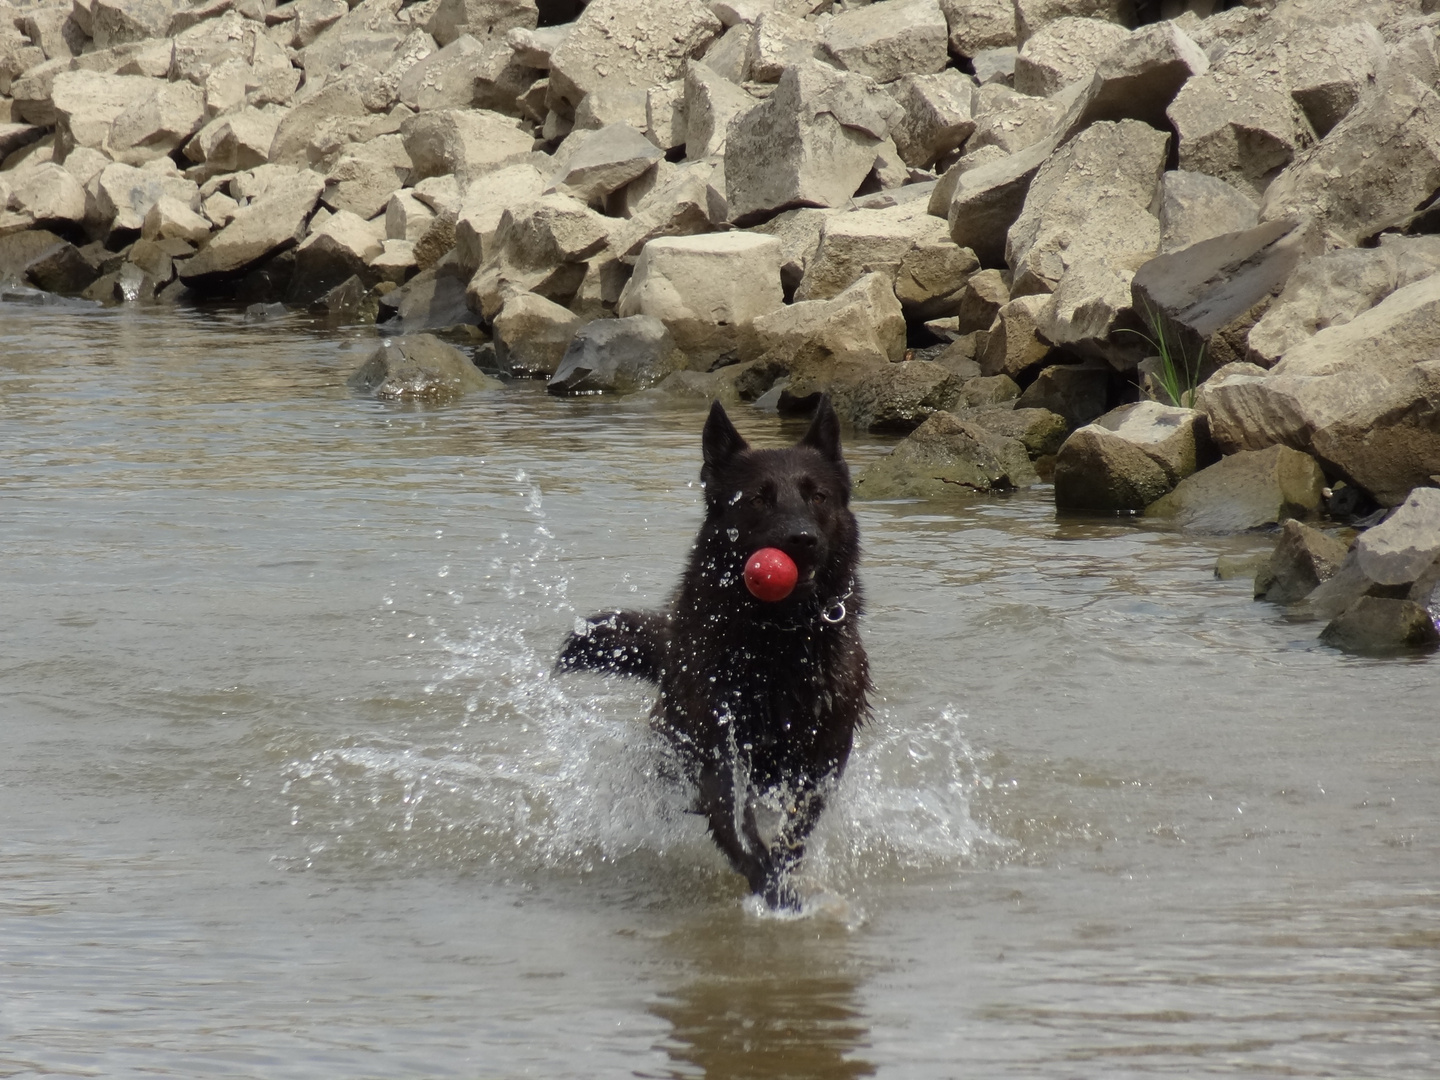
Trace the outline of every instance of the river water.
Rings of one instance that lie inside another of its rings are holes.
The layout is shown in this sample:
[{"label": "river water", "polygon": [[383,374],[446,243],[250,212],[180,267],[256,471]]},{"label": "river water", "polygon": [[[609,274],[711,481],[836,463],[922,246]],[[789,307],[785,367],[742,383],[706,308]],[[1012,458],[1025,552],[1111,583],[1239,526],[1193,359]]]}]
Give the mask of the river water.
[{"label": "river water", "polygon": [[[1195,539],[1120,523],[1056,521],[1048,490],[963,503],[860,505],[877,707],[805,867],[806,915],[779,919],[754,911],[675,788],[643,719],[651,699],[642,685],[549,673],[556,647],[578,613],[664,602],[699,518],[699,404],[551,399],[534,383],[431,410],[363,401],[343,388],[374,331],[315,328],[297,320],[251,326],[231,314],[10,303],[0,313],[0,1076],[1082,1078],[1196,1075],[1433,1077],[1440,1073],[1440,660],[1347,658],[1212,571],[1218,555],[1265,551],[1266,538]],[[746,409],[736,423],[761,445],[796,437],[797,429]],[[858,438],[848,451],[862,465],[887,444]]]}]

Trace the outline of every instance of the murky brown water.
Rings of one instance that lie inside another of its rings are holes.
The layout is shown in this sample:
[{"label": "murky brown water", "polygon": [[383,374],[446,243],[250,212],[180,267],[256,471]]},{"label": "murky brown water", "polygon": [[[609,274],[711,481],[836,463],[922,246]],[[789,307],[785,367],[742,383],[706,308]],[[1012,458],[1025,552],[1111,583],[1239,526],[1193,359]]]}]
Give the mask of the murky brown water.
[{"label": "murky brown water", "polygon": [[[1056,523],[1046,491],[946,508],[899,504],[861,507],[878,709],[807,866],[812,912],[797,921],[758,916],[663,776],[640,686],[548,674],[556,645],[577,614],[615,603],[660,603],[698,521],[698,408],[551,399],[531,384],[430,412],[359,401],[342,387],[367,337],[178,312],[96,311],[2,303],[0,323],[0,1075],[338,1077],[829,1077],[1436,1076],[1440,1046],[1440,661],[1347,659],[1211,572],[1217,553],[1264,549],[1265,539],[1194,540],[1117,524]],[[773,417],[741,415],[741,428],[761,442],[783,436]],[[863,462],[884,444],[861,440],[851,457]]]}]

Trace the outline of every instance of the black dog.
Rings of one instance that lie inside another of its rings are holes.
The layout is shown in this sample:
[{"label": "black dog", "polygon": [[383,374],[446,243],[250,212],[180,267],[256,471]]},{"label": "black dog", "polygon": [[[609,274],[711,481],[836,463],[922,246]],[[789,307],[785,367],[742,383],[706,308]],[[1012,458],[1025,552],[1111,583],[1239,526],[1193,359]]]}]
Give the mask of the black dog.
[{"label": "black dog", "polygon": [[[584,630],[569,637],[556,664],[559,671],[594,670],[650,679],[660,687],[652,720],[671,740],[698,792],[696,811],[707,816],[710,832],[733,866],[772,907],[795,907],[798,902],[788,877],[824,807],[827,788],[844,770],[856,728],[868,714],[869,664],[857,630],[863,600],[856,575],[859,551],[857,523],[848,506],[852,483],[841,451],[838,420],[827,398],[822,398],[812,425],[796,447],[779,450],[752,450],[716,401],[704,426],[702,479],[707,510],[688,564],[670,608],[659,612],[622,611],[592,616]],[[765,547],[781,548],[796,564],[800,581],[787,598],[771,604],[752,597],[744,582],[744,567],[751,554]]]}]

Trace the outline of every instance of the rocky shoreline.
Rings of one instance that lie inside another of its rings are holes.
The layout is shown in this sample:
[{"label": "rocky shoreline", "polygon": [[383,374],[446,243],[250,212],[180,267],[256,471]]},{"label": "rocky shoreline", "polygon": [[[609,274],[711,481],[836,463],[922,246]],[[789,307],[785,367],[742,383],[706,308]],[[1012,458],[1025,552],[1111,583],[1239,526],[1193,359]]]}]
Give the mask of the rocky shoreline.
[{"label": "rocky shoreline", "polygon": [[503,385],[488,375],[545,379],[555,394],[647,392],[804,412],[823,391],[854,429],[905,436],[893,453],[856,478],[859,497],[971,497],[1051,480],[1062,512],[1155,516],[1197,532],[1284,527],[1255,594],[1327,623],[1322,639],[1352,649],[1435,645],[1440,546],[1440,208],[1440,2],[1430,0],[448,0],[0,1],[0,281],[101,302],[244,302],[256,319],[301,306],[383,326],[390,336],[351,384],[381,397],[442,397]]}]

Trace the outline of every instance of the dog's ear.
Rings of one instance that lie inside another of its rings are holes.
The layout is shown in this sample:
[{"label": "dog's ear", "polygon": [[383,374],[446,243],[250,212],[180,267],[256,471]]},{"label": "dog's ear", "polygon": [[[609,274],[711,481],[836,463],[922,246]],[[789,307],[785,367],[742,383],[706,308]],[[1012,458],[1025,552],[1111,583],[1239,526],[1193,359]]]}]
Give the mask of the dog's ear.
[{"label": "dog's ear", "polygon": [[703,429],[702,441],[703,459],[702,479],[707,479],[714,471],[722,469],[737,455],[750,447],[734,426],[720,402],[715,400]]},{"label": "dog's ear", "polygon": [[835,462],[843,462],[840,435],[840,424],[832,405],[828,394],[822,394],[810,427],[798,445],[814,448],[828,459]]}]

